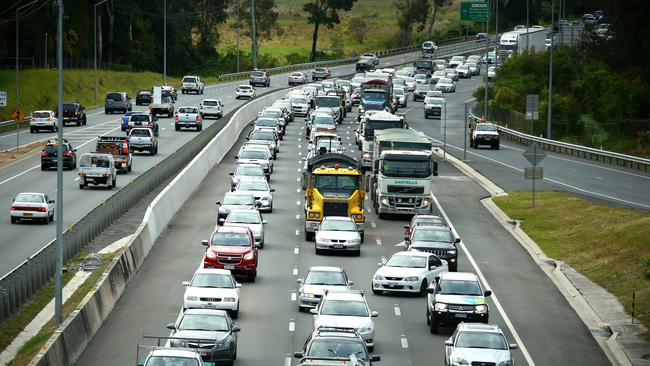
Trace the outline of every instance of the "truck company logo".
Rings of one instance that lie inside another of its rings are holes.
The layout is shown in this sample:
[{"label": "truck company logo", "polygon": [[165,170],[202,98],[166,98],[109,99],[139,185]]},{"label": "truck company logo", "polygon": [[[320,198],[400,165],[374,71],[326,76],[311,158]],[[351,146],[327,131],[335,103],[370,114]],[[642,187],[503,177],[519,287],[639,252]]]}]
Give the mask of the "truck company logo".
[{"label": "truck company logo", "polygon": [[412,185],[416,185],[417,183],[416,181],[408,180],[396,180],[395,183],[396,184]]}]

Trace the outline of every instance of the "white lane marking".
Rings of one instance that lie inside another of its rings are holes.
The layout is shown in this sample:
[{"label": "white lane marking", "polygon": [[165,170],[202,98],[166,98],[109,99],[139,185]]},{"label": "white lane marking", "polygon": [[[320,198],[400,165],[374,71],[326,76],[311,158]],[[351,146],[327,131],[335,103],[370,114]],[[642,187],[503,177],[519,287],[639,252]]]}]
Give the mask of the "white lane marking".
[{"label": "white lane marking", "polygon": [[298,221],[300,219],[300,215],[296,214],[298,215],[295,216]]},{"label": "white lane marking", "polygon": [[376,224],[374,221],[370,223],[372,228],[376,228]]},{"label": "white lane marking", "polygon": [[[496,294],[493,292],[490,298],[491,298],[518,345],[521,352],[528,363],[529,366],[536,366],[526,347],[508,316],[502,306]],[[490,289],[491,287],[487,281],[481,270],[471,254],[463,242],[461,241],[459,245],[463,250],[476,273],[486,288]],[[433,199],[439,211],[442,215],[456,237],[459,237],[458,233],[445,211],[440,204],[436,196],[433,194]]]},{"label": "white lane marking", "polygon": [[289,330],[290,332],[294,332],[295,330],[295,323],[294,319],[291,319],[289,323]]},{"label": "white lane marking", "polygon": [[299,188],[297,188],[297,193],[300,193],[301,189]]},{"label": "white lane marking", "polygon": [[299,178],[298,176],[297,181],[300,182],[300,177]]},{"label": "white lane marking", "polygon": [[401,316],[401,312],[400,308],[398,304],[395,304],[394,307],[394,312],[396,316]]},{"label": "white lane marking", "polygon": [[297,294],[296,292],[292,292],[291,295],[291,301],[296,301],[297,299]]},{"label": "white lane marking", "polygon": [[32,170],[36,169],[36,168],[40,167],[40,164],[39,164],[20,173],[6,179],[0,182],[0,186],[1,185],[10,181],[27,173]]},{"label": "white lane marking", "polygon": [[301,144],[298,144],[298,148],[301,148]]},{"label": "white lane marking", "polygon": [[407,347],[408,349],[408,343],[407,339],[405,335],[401,335],[401,344],[402,348],[406,349]]},{"label": "white lane marking", "polygon": [[596,175],[595,179],[600,180],[604,180],[604,178],[597,176]]},{"label": "white lane marking", "polygon": [[300,230],[299,229],[295,229],[295,234],[296,236],[300,235]]},{"label": "white lane marking", "polygon": [[298,268],[296,267],[294,267],[292,272],[294,276],[297,276],[298,274]]},{"label": "white lane marking", "polygon": [[300,200],[296,201],[296,203],[299,207],[300,205],[300,201],[298,201]]},{"label": "white lane marking", "polygon": [[[303,170],[300,168],[298,168],[297,171],[300,172]],[[299,160],[299,165],[301,163]]]},{"label": "white lane marking", "polygon": [[162,131],[166,130],[165,126],[164,128],[163,126]]},{"label": "white lane marking", "polygon": [[73,181],[78,181],[79,179],[78,175]]},{"label": "white lane marking", "polygon": [[298,255],[299,253],[299,247],[295,247],[294,250],[294,254]]},{"label": "white lane marking", "polygon": [[284,362],[284,366],[291,366],[292,358],[288,356],[286,356]]},{"label": "white lane marking", "polygon": [[380,246],[382,245],[382,242],[380,238],[376,238],[376,244]]}]

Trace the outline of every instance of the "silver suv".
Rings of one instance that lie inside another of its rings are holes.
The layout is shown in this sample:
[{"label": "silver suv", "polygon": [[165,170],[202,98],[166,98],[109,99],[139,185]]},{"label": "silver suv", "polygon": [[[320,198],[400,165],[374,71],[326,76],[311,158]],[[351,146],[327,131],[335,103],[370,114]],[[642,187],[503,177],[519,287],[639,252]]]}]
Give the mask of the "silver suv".
[{"label": "silver suv", "polygon": [[445,343],[445,365],[509,365],[514,366],[515,362],[511,351],[518,348],[517,344],[508,344],[507,340],[502,330],[496,325],[490,324],[460,323],[452,335]]}]

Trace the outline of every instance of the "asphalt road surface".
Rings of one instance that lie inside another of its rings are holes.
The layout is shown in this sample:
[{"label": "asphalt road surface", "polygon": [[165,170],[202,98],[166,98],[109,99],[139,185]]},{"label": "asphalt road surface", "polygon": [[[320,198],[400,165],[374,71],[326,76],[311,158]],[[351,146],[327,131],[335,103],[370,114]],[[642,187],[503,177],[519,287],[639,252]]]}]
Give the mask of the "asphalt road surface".
[{"label": "asphalt road surface", "polygon": [[[366,239],[361,256],[315,255],[313,242],[304,241],[303,222],[304,193],[300,190],[300,175],[306,150],[302,125],[299,119],[288,127],[270,183],[276,189],[273,213],[263,215],[267,221],[265,246],[261,253],[256,283],[243,282],[239,319],[235,322],[242,328],[239,338],[237,365],[290,365],[295,363],[290,354],[301,349],[312,328],[312,315],[298,312],[296,300],[296,279],[302,277],[310,266],[321,265],[342,266],[355,283],[354,288],[364,290],[371,308],[381,314],[375,319],[376,337],[375,353],[382,356],[381,365],[444,365],[444,342],[454,329],[442,327],[439,335],[429,334],[425,319],[425,298],[411,296],[373,295],[370,289],[371,280],[380,258],[399,251],[406,217],[381,220],[373,213],[367,213]],[[459,258],[459,270],[478,273],[486,287],[495,291],[489,301],[490,321],[499,325],[505,332],[509,342],[519,343],[520,349],[514,352],[518,365],[609,365],[609,362],[587,329],[560,293],[508,232],[495,221],[478,200],[488,194],[447,163],[440,162],[440,175],[433,186],[439,213],[447,217],[463,241]],[[215,225],[216,204],[229,188],[228,174],[234,167],[235,159],[227,159],[212,170],[197,190],[176,215],[116,305],[112,313],[77,363],[81,365],[116,365],[135,364],[137,344],[145,344],[142,334],[167,336],[166,324],[175,320],[181,308],[184,289],[180,282],[189,279],[201,262],[204,251],[200,241],[208,238]],[[348,145],[348,153],[358,154],[353,137],[356,115],[353,111],[339,128],[339,134]],[[241,138],[229,155],[234,155],[242,142]]]}]

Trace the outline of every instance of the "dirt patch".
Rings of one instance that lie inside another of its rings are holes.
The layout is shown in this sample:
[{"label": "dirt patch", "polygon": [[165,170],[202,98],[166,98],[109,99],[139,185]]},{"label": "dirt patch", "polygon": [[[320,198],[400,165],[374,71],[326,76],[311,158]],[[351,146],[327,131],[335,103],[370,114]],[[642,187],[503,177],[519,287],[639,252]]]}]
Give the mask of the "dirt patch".
[{"label": "dirt patch", "polygon": [[0,152],[0,168],[14,161],[19,159],[36,153],[41,150],[45,145],[47,141],[39,141],[28,145],[20,147],[17,151],[15,148],[4,152]]}]

